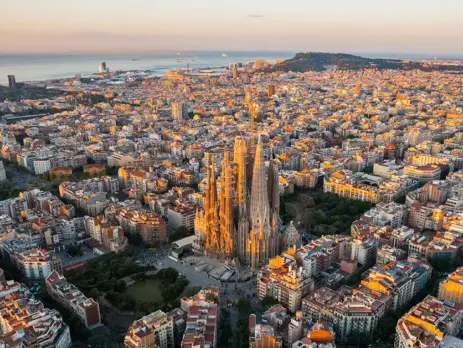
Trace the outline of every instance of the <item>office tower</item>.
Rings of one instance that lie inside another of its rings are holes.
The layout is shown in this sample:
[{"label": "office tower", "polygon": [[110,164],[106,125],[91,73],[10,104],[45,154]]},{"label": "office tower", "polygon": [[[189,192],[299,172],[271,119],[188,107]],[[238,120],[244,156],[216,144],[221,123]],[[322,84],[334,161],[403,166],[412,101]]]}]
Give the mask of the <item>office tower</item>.
[{"label": "office tower", "polygon": [[269,85],[268,88],[268,97],[271,97],[275,95],[276,93],[276,86],[274,85]]},{"label": "office tower", "polygon": [[187,119],[188,115],[188,105],[184,103],[177,102],[173,102],[172,105],[172,116],[174,119],[181,120]]},{"label": "office tower", "polygon": [[8,81],[10,90],[11,89],[15,89],[17,87],[16,78],[15,80],[15,75],[8,75]]}]

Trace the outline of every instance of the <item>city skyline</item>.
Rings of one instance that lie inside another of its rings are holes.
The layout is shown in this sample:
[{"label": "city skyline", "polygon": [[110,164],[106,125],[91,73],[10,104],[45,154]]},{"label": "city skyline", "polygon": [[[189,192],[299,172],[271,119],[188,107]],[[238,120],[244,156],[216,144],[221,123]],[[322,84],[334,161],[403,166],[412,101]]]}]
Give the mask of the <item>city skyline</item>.
[{"label": "city skyline", "polygon": [[132,51],[145,52],[172,50],[227,50],[231,51],[248,50],[320,51],[339,52],[383,52],[416,54],[459,55],[463,54],[458,33],[463,32],[463,21],[457,15],[463,11],[463,4],[455,0],[442,1],[432,0],[425,3],[415,0],[401,2],[394,0],[382,5],[361,0],[346,2],[336,0],[325,4],[308,2],[302,3],[291,1],[284,4],[276,1],[255,1],[249,4],[243,0],[217,3],[209,0],[204,0],[200,4],[181,0],[165,3],[139,0],[129,6],[122,2],[101,0],[91,2],[87,0],[72,3],[49,0],[39,3],[28,0],[6,3],[3,8],[7,15],[0,29],[0,53],[82,53],[103,52],[108,53]]},{"label": "city skyline", "polygon": [[4,0],[0,36],[0,348],[71,347],[156,348],[326,348],[345,347],[406,348],[463,347],[463,44],[463,0],[333,0],[322,2],[294,0],[170,0],[78,0]]}]

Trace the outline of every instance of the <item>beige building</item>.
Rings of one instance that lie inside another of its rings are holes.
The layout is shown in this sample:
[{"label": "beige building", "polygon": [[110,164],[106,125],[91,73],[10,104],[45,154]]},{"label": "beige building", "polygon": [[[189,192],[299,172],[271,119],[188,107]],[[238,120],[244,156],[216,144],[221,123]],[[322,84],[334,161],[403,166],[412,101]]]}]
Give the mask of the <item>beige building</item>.
[{"label": "beige building", "polygon": [[302,298],[308,294],[313,289],[314,283],[310,276],[304,271],[303,267],[297,265],[295,252],[292,248],[280,255],[270,259],[269,264],[261,270],[257,278],[257,296],[262,299],[267,296],[272,297],[291,312],[294,313],[301,309]]},{"label": "beige building", "polygon": [[174,325],[172,320],[162,311],[156,311],[134,322],[129,328],[124,340],[124,348],[172,348],[175,346],[174,337]]}]

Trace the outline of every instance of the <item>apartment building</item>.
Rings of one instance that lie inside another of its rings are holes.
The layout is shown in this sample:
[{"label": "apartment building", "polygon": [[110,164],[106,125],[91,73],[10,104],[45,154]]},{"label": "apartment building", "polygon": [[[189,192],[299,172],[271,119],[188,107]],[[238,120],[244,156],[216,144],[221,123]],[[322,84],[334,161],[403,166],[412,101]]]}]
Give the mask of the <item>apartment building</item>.
[{"label": "apartment building", "polygon": [[364,213],[360,218],[360,219],[377,226],[390,226],[396,228],[402,226],[405,220],[406,214],[406,208],[404,205],[395,203],[378,203],[375,207]]},{"label": "apartment building", "polygon": [[183,227],[191,231],[194,227],[194,222],[196,214],[196,208],[194,205],[184,204],[179,204],[169,207],[167,210],[168,227],[173,229],[177,229]]},{"label": "apartment building", "polygon": [[165,313],[159,310],[158,310],[134,322],[129,328],[124,340],[124,348],[171,348],[175,347],[174,336],[174,327],[173,320]]},{"label": "apartment building", "polygon": [[115,217],[125,233],[140,234],[144,242],[149,244],[156,245],[167,243],[167,225],[164,219],[158,214],[148,211],[142,210],[120,209],[115,213]]},{"label": "apartment building", "polygon": [[432,267],[425,261],[403,261],[389,264],[385,264],[371,268],[367,277],[361,281],[360,288],[364,287],[369,289],[369,291],[382,293],[391,297],[392,302],[389,308],[395,311],[402,311],[418,293],[425,289],[427,281],[431,278]]},{"label": "apartment building", "polygon": [[340,172],[333,172],[329,177],[325,177],[324,182],[324,192],[336,194],[342,197],[352,199],[376,203],[378,199],[378,188],[373,186],[367,185],[353,181],[352,181],[350,176]]},{"label": "apartment building", "polygon": [[41,302],[35,299],[29,289],[22,284],[10,280],[0,282],[0,339],[4,347],[12,348],[35,347],[45,347],[68,348],[72,345],[69,328],[63,320],[59,312],[53,309],[45,308]]},{"label": "apartment building", "polygon": [[219,288],[211,287],[209,288],[204,288],[197,294],[191,297],[181,299],[181,308],[187,312],[186,326],[182,342],[181,343],[181,348],[201,348],[216,347],[219,310],[219,301],[220,293]]},{"label": "apartment building", "polygon": [[127,245],[127,237],[124,236],[124,232],[122,227],[112,224],[106,220],[104,216],[100,215],[95,217],[85,216],[84,219],[84,224],[86,232],[93,239],[102,244],[109,250],[117,253],[118,252],[124,250]]},{"label": "apartment building", "polygon": [[49,253],[45,249],[34,248],[18,252],[13,252],[9,254],[13,262],[19,270],[27,279],[34,280],[45,280],[55,269],[60,270],[61,268],[61,264],[58,257]]},{"label": "apartment building", "polygon": [[402,260],[406,259],[407,253],[405,250],[396,248],[386,244],[383,244],[385,245],[380,246],[377,251],[376,262],[377,265],[384,265],[390,263],[395,263],[401,260]]},{"label": "apartment building", "polygon": [[76,316],[88,328],[93,328],[99,326],[101,323],[101,317],[98,302],[86,297],[79,289],[72,284],[67,282],[64,276],[55,271],[53,271],[46,279],[45,284],[46,284],[49,295]]},{"label": "apartment building", "polygon": [[448,276],[445,280],[441,282],[439,286],[438,299],[442,301],[452,302],[459,306],[463,306],[463,267],[460,267],[455,271]]},{"label": "apartment building", "polygon": [[351,237],[340,235],[332,235],[328,236],[324,236],[318,239],[311,241],[310,243],[300,247],[297,251],[298,258],[302,259],[302,266],[305,273],[309,276],[315,276],[329,267],[334,263],[339,262],[345,258],[349,258],[350,254],[350,249]]},{"label": "apartment building", "polygon": [[[395,346],[397,348],[432,347],[438,347],[445,340],[447,336],[454,336],[458,334],[461,328],[463,317],[463,311],[454,307],[454,304],[448,303],[428,295],[425,299],[415,306],[399,320],[396,327]],[[449,347],[456,347],[463,345],[463,341],[455,338],[451,340],[456,344]]]},{"label": "apartment building", "polygon": [[403,171],[404,175],[407,175],[413,179],[421,183],[425,183],[429,181],[435,180],[439,180],[441,176],[442,169],[439,165],[433,164],[428,165],[424,165],[420,166],[410,165],[405,166]]},{"label": "apartment building", "polygon": [[359,291],[343,285],[341,288],[335,291],[325,287],[320,287],[303,299],[302,310],[303,315],[307,316],[314,322],[319,321],[323,321],[333,326],[338,341],[343,342],[348,342],[353,339],[356,335],[362,335],[371,336],[377,327],[379,321],[384,315],[386,311],[386,305],[390,300],[388,296],[380,295],[373,295],[367,291]]},{"label": "apartment building", "polygon": [[256,322],[256,317],[253,313],[249,318],[249,348],[282,348],[282,339],[278,332],[277,333],[275,329],[272,325],[258,324]]},{"label": "apartment building", "polygon": [[263,268],[259,273],[257,279],[257,296],[262,299],[267,296],[272,297],[291,312],[294,313],[301,309],[302,298],[306,296],[313,288],[314,284],[312,279],[304,270],[302,266],[298,266],[294,249],[288,249],[287,251],[276,257],[269,260],[268,265]]}]

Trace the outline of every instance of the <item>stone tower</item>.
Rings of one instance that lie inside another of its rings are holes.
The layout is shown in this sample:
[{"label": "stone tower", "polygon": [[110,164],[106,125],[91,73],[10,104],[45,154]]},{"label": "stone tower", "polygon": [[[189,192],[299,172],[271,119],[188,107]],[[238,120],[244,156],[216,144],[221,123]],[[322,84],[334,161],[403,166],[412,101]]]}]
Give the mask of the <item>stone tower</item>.
[{"label": "stone tower", "polygon": [[246,139],[242,137],[238,137],[235,139],[234,150],[234,160],[236,164],[236,190],[235,194],[236,214],[236,241],[235,250],[237,255],[241,262],[246,263],[247,257],[246,248],[249,237],[249,220],[248,187],[247,183],[248,171],[248,154],[246,142]]},{"label": "stone tower", "polygon": [[272,225],[271,211],[269,201],[267,173],[264,160],[261,140],[260,137],[256,148],[252,182],[250,203],[251,207],[250,220],[250,234],[248,242],[249,264],[254,268],[266,264],[270,258],[277,255],[279,242],[277,237],[278,229]]},{"label": "stone tower", "polygon": [[222,163],[221,185],[220,189],[219,202],[220,240],[220,249],[222,253],[229,257],[233,256],[234,250],[234,199],[233,174],[230,159],[230,153],[225,151]]}]

